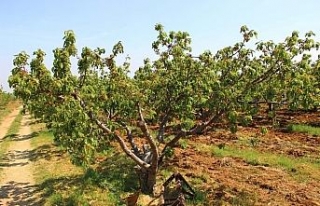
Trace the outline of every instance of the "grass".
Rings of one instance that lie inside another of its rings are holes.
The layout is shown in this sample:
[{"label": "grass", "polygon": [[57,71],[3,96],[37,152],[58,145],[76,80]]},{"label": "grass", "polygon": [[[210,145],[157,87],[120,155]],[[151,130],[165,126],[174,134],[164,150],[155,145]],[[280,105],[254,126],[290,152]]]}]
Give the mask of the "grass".
[{"label": "grass", "polygon": [[138,189],[138,183],[136,174],[133,169],[134,163],[124,155],[110,150],[100,154],[97,163],[90,168],[85,169],[71,164],[69,156],[64,148],[56,146],[53,141],[53,137],[52,133],[45,129],[44,125],[39,124],[31,126],[33,130],[38,133],[37,137],[32,139],[32,147],[35,148],[33,152],[34,169],[37,185],[39,183],[45,205],[123,205],[123,197],[130,193],[132,193]]},{"label": "grass", "polygon": [[65,155],[62,154],[66,153],[60,148],[54,146],[53,140],[53,136],[51,132],[45,129],[44,125],[40,124],[32,125],[32,130],[38,133],[36,137],[32,139],[31,144],[33,149],[32,152],[32,158],[34,170],[34,174],[36,182],[39,186],[41,191],[43,200],[45,205],[77,205],[77,203],[87,205],[83,201],[80,195],[76,196],[77,192],[75,187],[80,183],[81,176],[83,173],[82,169],[72,165]]},{"label": "grass", "polygon": [[288,130],[291,132],[296,132],[305,133],[316,136],[320,136],[320,129],[319,127],[315,127],[307,125],[299,124],[293,124],[288,126]]},{"label": "grass", "polygon": [[[45,129],[44,125],[38,124],[32,126],[33,131],[37,133],[37,137],[32,139],[33,154],[34,168],[36,181],[40,186],[39,190],[42,192],[42,197],[44,201],[43,205],[124,205],[124,198],[137,191],[139,187],[136,173],[134,169],[135,164],[122,153],[111,149],[107,150],[102,153],[98,154],[97,163],[90,168],[85,170],[70,163],[70,158],[65,149],[54,145],[52,133]],[[202,203],[206,201],[206,194],[200,190],[196,190],[196,195],[195,200],[189,201],[191,205],[203,205]],[[163,179],[158,181],[161,185],[167,178],[173,174],[172,170],[164,169],[160,174]],[[153,199],[149,196],[141,195],[138,205],[146,205]],[[201,185],[211,177],[204,174],[196,177],[194,181],[198,181]]]}]

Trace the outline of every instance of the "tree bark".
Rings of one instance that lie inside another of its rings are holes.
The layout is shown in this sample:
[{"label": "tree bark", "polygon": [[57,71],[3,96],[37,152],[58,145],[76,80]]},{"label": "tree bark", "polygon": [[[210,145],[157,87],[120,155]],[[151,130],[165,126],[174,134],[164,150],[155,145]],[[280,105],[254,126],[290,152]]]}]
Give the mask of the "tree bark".
[{"label": "tree bark", "polygon": [[147,194],[152,194],[154,191],[154,187],[156,183],[157,169],[159,168],[153,168],[153,167],[146,169],[140,167],[137,169],[137,173],[139,178],[139,182],[141,190],[142,193]]}]

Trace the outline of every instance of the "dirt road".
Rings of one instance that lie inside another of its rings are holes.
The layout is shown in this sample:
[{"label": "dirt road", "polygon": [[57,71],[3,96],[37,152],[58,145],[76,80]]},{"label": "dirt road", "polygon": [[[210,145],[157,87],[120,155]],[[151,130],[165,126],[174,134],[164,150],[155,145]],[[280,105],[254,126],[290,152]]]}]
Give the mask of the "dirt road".
[{"label": "dirt road", "polygon": [[[29,120],[27,116],[24,116],[22,120],[21,125],[18,136],[12,139],[9,147],[6,153],[0,160],[0,205],[9,205],[40,205],[37,199],[36,188],[32,173],[32,164],[30,160],[32,150],[30,142],[32,137],[32,133],[29,124]],[[10,126],[19,112],[19,110],[15,110],[2,121],[3,122],[0,126],[0,138],[2,139]]]},{"label": "dirt road", "polygon": [[0,123],[0,140],[3,139],[7,132],[14,120],[17,115],[19,114],[20,108],[19,108],[17,109],[16,109],[3,119]]}]

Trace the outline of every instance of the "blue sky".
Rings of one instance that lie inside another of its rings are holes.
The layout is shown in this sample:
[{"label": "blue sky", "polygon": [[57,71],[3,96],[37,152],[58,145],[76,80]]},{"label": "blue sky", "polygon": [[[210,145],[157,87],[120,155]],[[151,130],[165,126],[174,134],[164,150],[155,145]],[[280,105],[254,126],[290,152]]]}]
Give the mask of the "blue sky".
[{"label": "blue sky", "polygon": [[143,59],[153,55],[151,44],[157,37],[153,27],[157,23],[162,23],[167,31],[174,30],[186,31],[191,35],[194,54],[209,49],[213,51],[232,44],[241,39],[239,32],[240,26],[245,25],[257,31],[259,39],[281,41],[295,29],[302,34],[311,30],[320,36],[320,0],[314,0],[227,0],[223,1],[213,0],[192,1],[188,0],[163,0],[159,1],[145,0],[109,0],[54,0],[50,1],[36,0],[22,1],[0,0],[0,85],[3,85],[4,89],[8,90],[7,79],[12,68],[12,56],[24,50],[30,54],[35,50],[41,47],[47,54],[47,66],[51,69],[52,61],[52,50],[62,45],[63,31],[71,29],[76,33],[78,49],[84,46],[106,48],[109,52],[113,45],[120,40],[124,43],[125,53],[131,57],[131,70],[133,71],[142,65]]}]

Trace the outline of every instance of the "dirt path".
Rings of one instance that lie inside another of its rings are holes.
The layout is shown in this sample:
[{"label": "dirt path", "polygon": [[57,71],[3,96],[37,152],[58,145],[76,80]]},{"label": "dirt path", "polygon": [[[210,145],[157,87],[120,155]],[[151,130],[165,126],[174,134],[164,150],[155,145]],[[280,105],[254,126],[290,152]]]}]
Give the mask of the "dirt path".
[{"label": "dirt path", "polygon": [[[18,137],[13,139],[9,147],[7,152],[4,156],[0,161],[1,174],[0,185],[0,206],[9,205],[38,205],[36,195],[36,188],[32,173],[32,164],[29,159],[30,158],[31,146],[30,142],[32,137],[32,133],[28,121],[29,121],[27,116],[24,116],[22,120],[20,129]],[[0,137],[5,136],[1,133],[5,133],[10,126],[10,122],[12,123],[15,117],[19,111],[15,111],[5,119],[0,127],[1,134]]]},{"label": "dirt path", "polygon": [[0,140],[2,140],[6,134],[8,130],[13,122],[15,118],[19,113],[20,112],[20,108],[18,108],[16,109],[3,119],[1,123],[0,124]]}]

